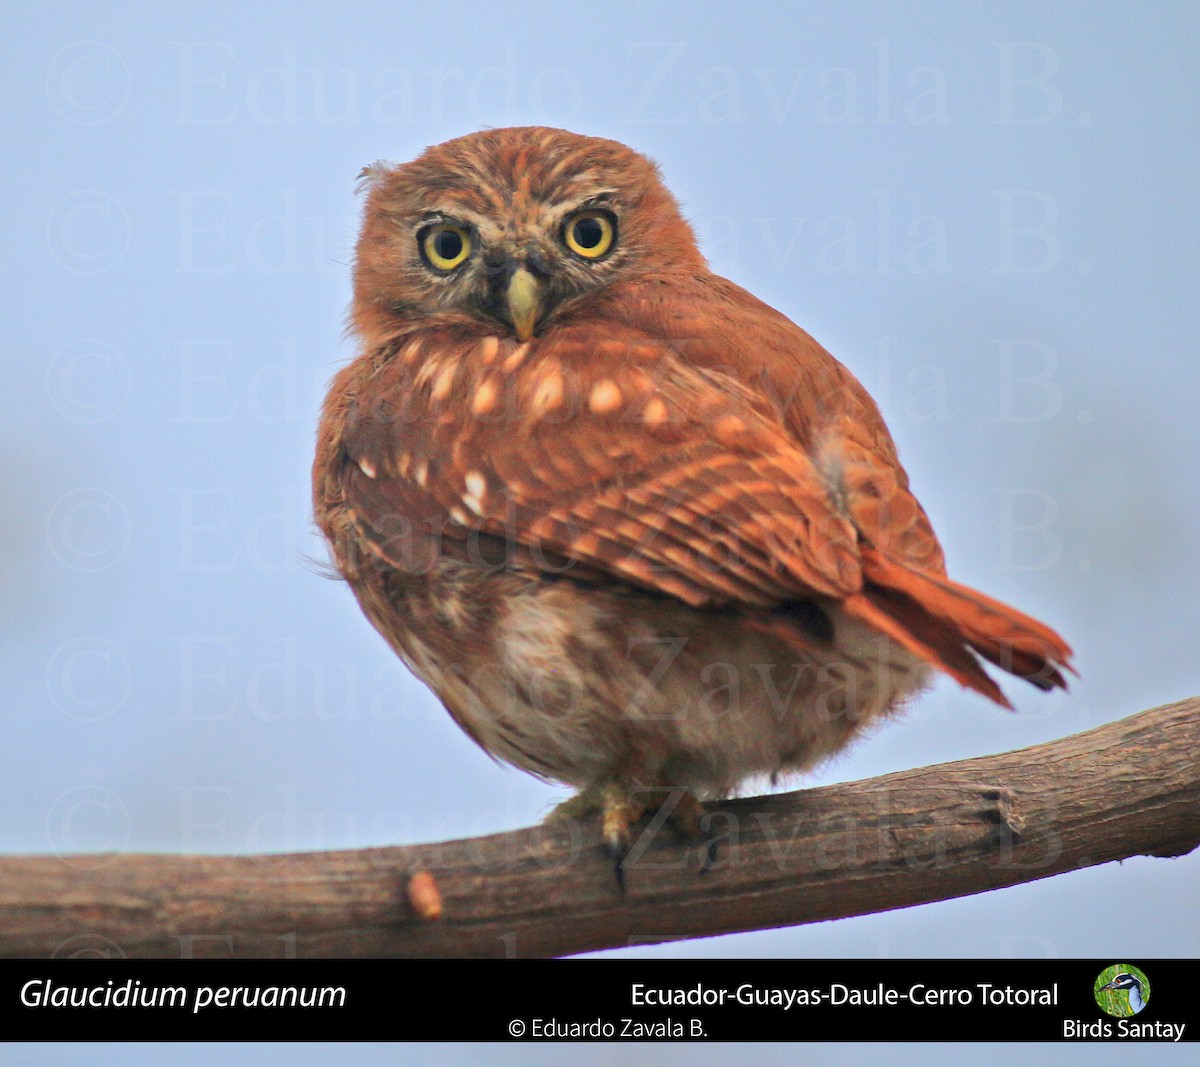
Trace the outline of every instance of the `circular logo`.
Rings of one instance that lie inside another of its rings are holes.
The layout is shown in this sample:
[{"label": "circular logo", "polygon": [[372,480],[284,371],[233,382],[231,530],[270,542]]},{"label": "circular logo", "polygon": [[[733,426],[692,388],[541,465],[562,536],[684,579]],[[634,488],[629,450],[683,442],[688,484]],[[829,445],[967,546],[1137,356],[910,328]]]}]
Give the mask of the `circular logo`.
[{"label": "circular logo", "polygon": [[1131,964],[1117,963],[1104,969],[1097,977],[1094,984],[1094,995],[1097,1005],[1109,1015],[1118,1018],[1128,1018],[1141,1012],[1151,998],[1151,986],[1144,972]]}]

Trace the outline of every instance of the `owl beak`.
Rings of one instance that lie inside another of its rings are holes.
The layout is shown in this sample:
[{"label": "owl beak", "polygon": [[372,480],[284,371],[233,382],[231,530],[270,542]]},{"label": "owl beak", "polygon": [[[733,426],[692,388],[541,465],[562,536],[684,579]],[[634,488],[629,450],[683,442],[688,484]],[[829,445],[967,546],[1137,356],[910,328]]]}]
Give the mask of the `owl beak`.
[{"label": "owl beak", "polygon": [[525,267],[517,267],[508,282],[506,297],[509,316],[520,341],[525,342],[533,337],[535,327],[541,311],[542,283]]}]

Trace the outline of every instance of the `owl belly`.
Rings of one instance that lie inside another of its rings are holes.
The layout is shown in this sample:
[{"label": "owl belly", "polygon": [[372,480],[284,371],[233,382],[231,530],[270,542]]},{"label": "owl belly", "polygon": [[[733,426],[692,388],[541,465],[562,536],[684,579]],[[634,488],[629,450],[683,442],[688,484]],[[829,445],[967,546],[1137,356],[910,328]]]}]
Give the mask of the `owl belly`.
[{"label": "owl belly", "polygon": [[510,573],[484,577],[478,571],[416,588],[394,589],[395,616],[420,622],[397,647],[410,666],[438,694],[461,726],[490,754],[541,777],[584,788],[612,779],[647,788],[685,788],[703,797],[731,794],[746,778],[799,772],[818,764],[924,684],[929,670],[905,651],[835,609],[819,613],[819,627],[791,618],[760,628],[734,612],[692,609],[672,599],[619,593]]}]

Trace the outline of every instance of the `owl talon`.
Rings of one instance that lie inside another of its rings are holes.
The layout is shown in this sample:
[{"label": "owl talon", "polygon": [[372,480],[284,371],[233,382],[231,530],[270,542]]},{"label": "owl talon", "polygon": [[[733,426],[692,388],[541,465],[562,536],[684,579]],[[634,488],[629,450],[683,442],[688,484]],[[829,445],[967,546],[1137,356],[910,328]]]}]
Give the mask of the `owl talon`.
[{"label": "owl talon", "polygon": [[649,829],[650,833],[665,820],[684,841],[699,844],[701,849],[700,873],[706,873],[716,867],[719,840],[703,828],[703,820],[707,809],[693,793],[675,789],[659,804],[648,804],[633,800],[628,787],[614,780],[585,789],[557,805],[546,817],[546,822],[571,820],[581,822],[600,815],[601,833],[612,859],[616,881],[624,895],[626,863],[635,842],[634,825],[649,812],[660,809],[659,816]]},{"label": "owl talon", "polygon": [[607,844],[614,864],[614,873],[621,895],[625,894],[625,862],[633,842],[633,826],[644,813],[644,805],[634,802],[627,787],[615,781],[604,784],[599,794],[602,836]]},{"label": "owl talon", "polygon": [[624,863],[628,850],[609,840],[609,850],[612,863],[614,877],[620,894],[623,898],[626,893],[626,884]]},{"label": "owl talon", "polygon": [[607,846],[613,863],[615,880],[623,896],[625,889],[625,862],[634,840],[633,827],[646,811],[645,806],[633,800],[627,787],[616,781],[611,781],[589,787],[557,805],[546,817],[545,822],[566,821],[583,822],[599,814],[603,840]]}]

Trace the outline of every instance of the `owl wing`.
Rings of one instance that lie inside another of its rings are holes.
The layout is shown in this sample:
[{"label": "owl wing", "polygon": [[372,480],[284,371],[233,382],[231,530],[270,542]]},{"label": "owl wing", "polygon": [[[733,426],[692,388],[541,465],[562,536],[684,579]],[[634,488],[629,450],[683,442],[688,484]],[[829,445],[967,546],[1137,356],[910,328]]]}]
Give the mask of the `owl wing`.
[{"label": "owl wing", "polygon": [[594,328],[565,325],[528,344],[441,328],[410,337],[360,381],[345,414],[341,481],[345,500],[371,549],[396,568],[420,570],[445,555],[588,580],[615,580],[702,606],[726,603],[767,606],[811,596],[845,598],[862,584],[857,531],[812,459],[753,392],[728,374],[691,365],[638,330],[607,322],[599,343]]},{"label": "owl wing", "polygon": [[[1063,686],[1071,650],[1055,632],[1020,612],[944,577],[940,551],[882,427],[837,413],[833,397],[816,436],[812,426],[788,425],[777,404],[727,370],[676,356],[671,345],[609,319],[601,332],[593,325],[562,326],[527,344],[449,328],[422,331],[366,364],[345,398],[340,450],[333,477],[362,539],[375,555],[400,571],[422,572],[448,557],[480,567],[514,569],[586,582],[624,583],[702,607],[727,604],[764,609],[811,597],[837,599],[844,611],[1003,706],[1009,703],[972,652],[1044,688]],[[788,640],[788,624],[777,620],[770,626]]]},{"label": "owl wing", "polygon": [[689,367],[734,374],[722,387],[729,390],[744,381],[797,448],[810,456],[835,511],[849,520],[855,530],[861,589],[841,598],[842,609],[968,686],[1007,706],[1005,697],[976,661],[973,652],[1044,689],[1065,685],[1062,669],[1070,670],[1071,649],[1055,632],[1030,617],[946,577],[942,552],[925,512],[909,489],[908,479],[877,406],[854,376],[801,328],[739,286],[710,274],[672,278],[670,299],[664,299],[662,287],[640,282],[607,288],[599,314],[663,337],[682,338]]}]

